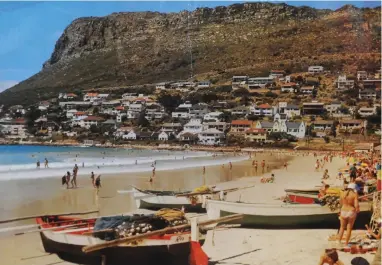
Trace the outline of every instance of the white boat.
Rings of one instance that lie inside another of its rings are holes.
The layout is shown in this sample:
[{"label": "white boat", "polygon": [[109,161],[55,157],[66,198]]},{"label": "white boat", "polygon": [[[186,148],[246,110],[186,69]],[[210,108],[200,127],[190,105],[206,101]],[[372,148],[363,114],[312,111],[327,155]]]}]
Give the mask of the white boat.
[{"label": "white boat", "polygon": [[135,200],[137,208],[141,209],[158,210],[163,208],[180,209],[184,208],[188,212],[205,212],[205,208],[202,207],[203,197],[204,195],[197,195],[197,203],[191,203],[191,200],[187,197],[175,197],[177,195],[190,192],[157,191],[149,190],[141,190],[133,186],[133,190],[125,191],[121,190],[117,192],[121,194],[126,193],[131,193]]},{"label": "white boat", "polygon": [[[316,204],[297,204],[279,203],[275,204],[257,203],[252,203],[232,202],[213,200],[206,200],[206,208],[209,219],[214,219],[233,214],[244,214],[244,218],[239,220],[232,221],[231,223],[240,224],[247,227],[270,228],[338,228],[339,224],[338,215],[339,211],[331,211],[329,207]],[[363,226],[370,221],[371,213],[371,204],[367,202],[360,202],[360,213],[358,214],[356,222]]]}]

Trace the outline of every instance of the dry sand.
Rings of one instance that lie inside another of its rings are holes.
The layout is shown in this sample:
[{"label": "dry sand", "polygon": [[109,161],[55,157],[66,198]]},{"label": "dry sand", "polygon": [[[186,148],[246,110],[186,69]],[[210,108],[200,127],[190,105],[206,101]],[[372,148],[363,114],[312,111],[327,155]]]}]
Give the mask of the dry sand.
[{"label": "dry sand", "polygon": [[[84,211],[98,208],[101,215],[117,214],[123,212],[133,211],[135,207],[133,200],[127,195],[116,195],[116,189],[128,189],[130,184],[143,188],[181,190],[191,189],[204,184],[215,184],[221,182],[218,186],[224,188],[257,185],[252,188],[242,190],[229,194],[228,199],[255,202],[262,201],[266,202],[273,201],[284,194],[283,190],[287,187],[311,187],[320,184],[322,172],[314,172],[314,156],[301,156],[289,157],[282,155],[257,154],[253,159],[260,161],[264,158],[275,168],[283,164],[285,160],[289,160],[288,171],[281,168],[272,170],[276,177],[276,182],[271,184],[260,184],[260,177],[250,177],[262,175],[260,164],[257,174],[249,160],[235,163],[231,172],[228,167],[212,166],[206,168],[206,177],[202,178],[202,168],[157,172],[155,181],[152,185],[147,181],[150,173],[110,176],[105,176],[102,183],[103,187],[98,198],[93,189],[89,185],[89,177],[80,178],[80,185],[85,188],[74,190],[57,189],[58,181],[47,180],[46,184],[42,184],[41,191],[50,188],[55,190],[54,194],[49,193],[44,199],[22,204],[15,208],[11,207],[2,212],[2,219],[25,215],[50,213]],[[206,242],[203,248],[214,263],[221,264],[265,264],[269,265],[284,264],[317,264],[321,253],[329,245],[327,238],[330,234],[334,234],[337,230],[266,230],[233,228],[235,229],[217,229],[208,233]],[[37,265],[70,264],[60,260],[54,255],[46,255],[42,248],[38,233],[0,238],[0,253],[2,257],[2,264],[29,265]],[[338,169],[344,165],[344,161],[339,158],[334,158],[333,162],[325,166],[329,170],[330,176],[336,174]],[[349,265],[351,259],[358,255],[340,253],[340,259]],[[360,255],[371,261],[373,254],[365,254]],[[11,225],[29,224],[32,222],[19,222]],[[266,177],[272,172],[265,172]]]}]

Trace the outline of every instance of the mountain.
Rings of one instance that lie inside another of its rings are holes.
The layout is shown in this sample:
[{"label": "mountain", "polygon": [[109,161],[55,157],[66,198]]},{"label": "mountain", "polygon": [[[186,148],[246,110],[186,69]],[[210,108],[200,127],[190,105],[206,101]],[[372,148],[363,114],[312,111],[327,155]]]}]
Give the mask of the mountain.
[{"label": "mountain", "polygon": [[176,13],[140,12],[128,12],[116,13],[103,17],[89,17],[76,19],[67,27],[57,41],[51,56],[44,64],[40,72],[26,80],[0,94],[0,104],[10,105],[35,101],[53,96],[63,91],[153,83],[168,80],[185,79],[191,76],[221,80],[227,80],[234,74],[265,74],[271,67],[300,71],[310,64],[319,64],[331,69],[340,71],[349,69],[375,67],[380,60],[381,8],[361,9],[347,5],[334,11],[261,2],[255,3],[236,4],[211,8],[199,8],[191,12],[185,11]]}]

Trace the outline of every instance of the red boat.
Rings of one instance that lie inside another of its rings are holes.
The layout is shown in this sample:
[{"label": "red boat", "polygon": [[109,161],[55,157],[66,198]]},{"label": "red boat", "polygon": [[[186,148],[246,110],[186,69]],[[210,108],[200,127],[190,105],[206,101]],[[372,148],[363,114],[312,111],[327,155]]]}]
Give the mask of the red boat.
[{"label": "red boat", "polygon": [[[35,219],[42,230],[40,233],[43,246],[46,252],[57,254],[61,259],[78,264],[100,265],[101,263],[104,265],[135,264],[188,264],[191,242],[191,235],[190,231],[162,235],[149,237],[133,243],[120,245],[88,253],[84,253],[82,250],[84,246],[103,243],[108,241],[92,236],[92,232],[97,219],[83,219],[58,216],[46,216]],[[104,258],[104,264],[102,261],[102,255]]]},{"label": "red boat", "polygon": [[286,189],[285,191],[287,195],[288,200],[293,203],[304,204],[312,204],[319,203],[319,189],[311,189],[307,190],[299,189]]}]

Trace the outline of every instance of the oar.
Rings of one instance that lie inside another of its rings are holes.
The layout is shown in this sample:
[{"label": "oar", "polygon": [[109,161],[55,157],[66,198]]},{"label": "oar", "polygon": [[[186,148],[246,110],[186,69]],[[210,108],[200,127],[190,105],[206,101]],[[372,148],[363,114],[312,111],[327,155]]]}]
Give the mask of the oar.
[{"label": "oar", "polygon": [[[88,253],[106,248],[113,247],[123,243],[123,244],[127,244],[135,241],[145,239],[152,236],[165,234],[176,231],[180,229],[186,229],[192,226],[189,224],[181,225],[158,230],[144,234],[137,235],[121,239],[118,239],[111,241],[99,244],[85,246],[82,250],[84,253]],[[216,219],[204,221],[199,223],[200,226],[204,226],[216,223],[230,221],[243,218],[244,214],[236,214]]]},{"label": "oar", "polygon": [[81,226],[88,225],[88,223],[85,223],[81,224],[74,224],[62,226],[53,227],[40,229],[32,230],[27,231],[14,234],[15,236],[22,235],[30,233],[40,232],[54,230],[65,228],[76,227]]},{"label": "oar", "polygon": [[0,224],[5,223],[19,221],[24,220],[31,219],[48,216],[65,216],[78,215],[82,215],[94,213],[98,213],[100,211],[98,210],[94,211],[82,212],[73,213],[69,213],[55,214],[50,214],[30,216],[16,218],[5,220],[0,220]]}]

